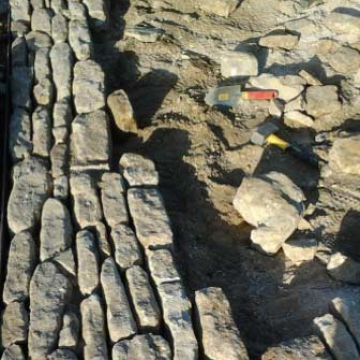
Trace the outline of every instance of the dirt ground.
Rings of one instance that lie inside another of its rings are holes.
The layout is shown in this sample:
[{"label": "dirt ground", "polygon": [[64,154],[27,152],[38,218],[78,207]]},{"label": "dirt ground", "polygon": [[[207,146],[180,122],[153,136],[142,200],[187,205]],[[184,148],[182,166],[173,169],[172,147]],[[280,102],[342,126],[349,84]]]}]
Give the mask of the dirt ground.
[{"label": "dirt ground", "polygon": [[[107,93],[123,87],[128,93],[141,129],[137,136],[121,134],[113,128],[114,154],[114,166],[123,152],[131,151],[143,154],[154,160],[161,176],[161,189],[176,232],[177,254],[190,291],[209,286],[221,286],[230,300],[237,323],[252,357],[257,360],[267,347],[288,339],[313,333],[312,319],[327,312],[329,301],[334,297],[356,289],[334,281],[327,274],[325,265],[318,259],[295,267],[282,253],[272,257],[264,256],[250,247],[249,235],[251,228],[244,223],[232,205],[232,200],[244,175],[265,173],[270,170],[280,171],[288,175],[307,195],[307,204],[315,204],[318,210],[312,219],[317,231],[311,234],[324,243],[333,241],[338,235],[351,241],[359,236],[357,204],[339,209],[330,194],[331,207],[325,200],[327,193],[319,190],[319,172],[276,149],[265,149],[248,143],[253,129],[269,119],[267,102],[243,103],[239,109],[227,112],[212,109],[205,104],[204,97],[208,87],[227,82],[221,77],[218,56],[224,50],[249,46],[256,50],[262,72],[271,72],[276,75],[295,74],[302,69],[310,71],[325,84],[341,85],[346,105],[346,120],[319,130],[358,128],[356,121],[360,119],[359,90],[353,87],[346,77],[332,73],[322,66],[325,40],[314,38],[313,43],[306,43],[297,53],[277,52],[271,53],[256,45],[259,37],[268,32],[296,20],[307,18],[313,19],[300,32],[317,37],[317,19],[336,6],[358,6],[358,1],[328,1],[326,5],[309,4],[307,0],[244,0],[231,17],[227,19],[207,14],[195,8],[192,1],[160,0],[111,0],[111,31],[96,36],[96,60],[102,65],[106,75]],[[165,36],[157,43],[144,43],[125,36],[123,32],[140,23],[165,29]],[[290,130],[280,123],[283,136],[309,146],[314,142],[315,130]],[[326,221],[335,226],[326,237],[323,229]]]}]

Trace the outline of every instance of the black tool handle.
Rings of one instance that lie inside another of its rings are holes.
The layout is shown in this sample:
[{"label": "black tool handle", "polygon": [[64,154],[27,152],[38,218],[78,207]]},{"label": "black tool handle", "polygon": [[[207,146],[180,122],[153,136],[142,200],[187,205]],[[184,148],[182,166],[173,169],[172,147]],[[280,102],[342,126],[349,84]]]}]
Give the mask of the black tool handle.
[{"label": "black tool handle", "polygon": [[317,168],[319,167],[319,159],[316,154],[313,153],[305,149],[300,146],[295,144],[291,144],[287,149],[287,151],[296,157],[303,161],[308,163],[312,166],[313,166]]}]

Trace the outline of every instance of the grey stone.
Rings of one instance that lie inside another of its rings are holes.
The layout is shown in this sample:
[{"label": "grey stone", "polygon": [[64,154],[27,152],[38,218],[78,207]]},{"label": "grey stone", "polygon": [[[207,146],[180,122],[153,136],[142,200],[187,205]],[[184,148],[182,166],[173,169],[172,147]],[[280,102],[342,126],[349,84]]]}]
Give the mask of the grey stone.
[{"label": "grey stone", "polygon": [[11,59],[12,63],[12,67],[26,67],[28,64],[28,53],[26,41],[24,37],[20,36],[16,37],[12,43],[11,48],[11,53],[12,57]]},{"label": "grey stone", "polygon": [[114,227],[111,232],[111,236],[115,251],[115,259],[117,263],[121,270],[125,270],[135,264],[142,264],[142,257],[140,247],[137,239],[134,233],[131,228],[127,225],[119,224]]},{"label": "grey stone", "polygon": [[282,115],[284,111],[284,105],[280,100],[276,99],[272,100],[271,99],[269,106],[269,114],[275,117],[280,118],[281,118]]},{"label": "grey stone", "polygon": [[57,101],[59,101],[66,98],[70,98],[72,93],[72,88],[73,60],[73,53],[70,47],[67,43],[56,43],[52,48],[50,54],[51,63],[53,70],[53,76],[54,82],[56,86],[57,92]]},{"label": "grey stone", "polygon": [[322,85],[321,81],[316,78],[315,76],[308,72],[304,70],[302,70],[299,72],[299,76],[300,76],[306,81],[308,85],[312,85],[317,86]]},{"label": "grey stone", "polygon": [[67,4],[66,0],[51,0],[51,7],[55,14],[62,14],[66,12],[67,8]]},{"label": "grey stone", "polygon": [[28,343],[29,355],[31,359],[46,360],[49,353],[56,347],[65,305],[72,294],[72,286],[70,281],[58,269],[52,262],[45,262],[37,266],[31,281],[30,286],[30,325]]},{"label": "grey stone", "polygon": [[333,254],[330,258],[329,262],[327,265],[327,271],[334,279],[348,283],[358,285],[360,284],[360,263],[354,260],[339,252]]},{"label": "grey stone", "polygon": [[100,202],[95,188],[94,181],[89,174],[83,173],[78,174],[72,174],[70,178],[70,184],[71,192],[74,202],[74,211],[77,223],[81,229],[90,226],[94,226],[102,220],[102,214]]},{"label": "grey stone", "polygon": [[120,170],[126,180],[130,186],[138,186],[151,185],[156,186],[159,182],[159,176],[156,170],[155,165],[153,161],[142,156],[138,154],[132,153],[126,153],[121,156],[119,163]]},{"label": "grey stone", "polygon": [[102,205],[104,214],[107,224],[112,228],[119,224],[125,223],[125,224],[129,222],[129,217],[127,209],[126,201],[124,193],[124,183],[123,179],[121,175],[117,173],[104,173],[101,179],[101,184],[100,182]]},{"label": "grey stone", "polygon": [[326,24],[330,30],[335,32],[339,34],[350,34],[356,37],[360,35],[360,18],[357,16],[350,13],[337,11],[336,12],[336,8],[326,19]]},{"label": "grey stone", "polygon": [[137,237],[142,245],[146,248],[152,246],[170,246],[173,242],[173,235],[170,224],[169,218],[165,209],[162,197],[158,189],[133,188],[128,190],[128,202],[130,213],[134,222]]},{"label": "grey stone", "polygon": [[50,153],[51,164],[52,176],[55,178],[65,175],[68,173],[68,148],[67,144],[58,144],[54,145]]},{"label": "grey stone", "polygon": [[77,0],[68,0],[69,18],[73,20],[81,20],[86,21],[87,18],[85,5]]},{"label": "grey stone", "polygon": [[169,345],[166,340],[162,337],[158,335],[148,334],[138,335],[134,336],[131,340],[124,340],[119,342],[113,346],[112,353],[112,360],[127,360],[131,359],[142,360],[171,360],[171,350]]},{"label": "grey stone", "polygon": [[108,96],[107,101],[108,107],[110,108],[115,124],[119,130],[126,132],[137,133],[138,127],[137,129],[137,124],[133,110],[132,106],[127,95],[124,90],[116,90]]},{"label": "grey stone", "polygon": [[221,73],[223,77],[251,76],[258,76],[258,62],[256,56],[251,53],[247,52],[233,51],[235,52],[230,52],[224,55],[221,60]]},{"label": "grey stone", "polygon": [[52,25],[52,37],[55,43],[57,43],[66,42],[68,37],[68,24],[66,18],[61,14],[59,13],[53,17],[51,25]]},{"label": "grey stone", "polygon": [[51,187],[51,179],[47,169],[46,164],[43,160],[35,158],[27,158],[13,167],[13,186],[8,203],[7,214],[8,223],[10,230],[14,233],[33,228],[39,221],[43,204],[49,195]]},{"label": "grey stone", "polygon": [[290,240],[284,243],[282,247],[286,257],[292,261],[292,262],[297,263],[305,261],[309,261],[313,260],[317,251],[317,243],[316,239],[312,238],[305,238],[299,239]]},{"label": "grey stone", "polygon": [[78,115],[72,123],[71,148],[72,159],[71,160],[71,170],[88,170],[95,169],[109,170],[110,144],[109,124],[107,114],[102,109],[88,114]]},{"label": "grey stone", "polygon": [[332,171],[336,173],[339,172],[347,174],[360,175],[360,166],[357,161],[353,161],[360,155],[360,135],[356,135],[345,138],[339,138],[335,140],[331,149],[329,153],[329,166]]},{"label": "grey stone", "polygon": [[30,5],[28,1],[20,0],[10,0],[9,3],[10,3],[11,11],[11,17],[13,21],[22,21],[29,22],[30,20]]},{"label": "grey stone", "polygon": [[284,109],[285,113],[292,112],[297,111],[295,112],[300,112],[304,110],[304,100],[302,95],[299,95],[299,96],[286,104]]},{"label": "grey stone", "polygon": [[67,310],[64,314],[63,318],[62,327],[59,337],[59,341],[58,345],[62,348],[67,348],[75,350],[78,344],[80,331],[80,322],[78,316],[72,311]]},{"label": "grey stone", "polygon": [[218,360],[249,360],[248,354],[232,315],[230,304],[221,288],[210,287],[195,292],[195,297],[196,307],[201,337],[202,345],[205,357]]},{"label": "grey stone", "polygon": [[266,351],[262,356],[261,360],[317,360],[321,359],[326,360],[333,360],[332,356],[329,354],[322,341],[316,336],[311,336],[303,338],[296,338],[282,343],[277,346],[270,347]]},{"label": "grey stone", "polygon": [[35,54],[34,67],[34,71],[35,79],[38,83],[46,79],[50,79],[51,77],[52,71],[50,65],[50,58],[49,56],[50,52],[49,48],[41,48],[36,50]]},{"label": "grey stone", "polygon": [[53,196],[58,199],[62,200],[66,200],[68,198],[69,194],[69,181],[68,176],[61,176],[59,177],[54,179],[53,182]]},{"label": "grey stone", "polygon": [[125,37],[130,38],[136,39],[138,41],[145,43],[154,43],[161,39],[165,32],[163,29],[158,28],[148,27],[144,28],[139,26],[131,29],[125,29],[125,34],[124,32]]},{"label": "grey stone", "polygon": [[126,278],[133,305],[139,328],[143,331],[148,331],[155,332],[159,330],[161,322],[161,312],[158,304],[148,276],[145,270],[136,265],[126,270]]},{"label": "grey stone", "polygon": [[305,81],[301,78],[297,76],[293,75],[281,76],[275,76],[271,74],[265,73],[257,77],[250,78],[248,85],[251,87],[270,90],[277,90],[279,93],[279,98],[287,102],[296,98],[304,89],[304,85]]},{"label": "grey stone", "polygon": [[[100,66],[92,60],[78,61],[74,68],[74,79],[73,86],[74,100],[76,109],[79,114],[90,113],[102,108],[105,107],[104,74]],[[93,75],[90,77],[87,75],[89,74]]]},{"label": "grey stone", "polygon": [[90,18],[93,25],[96,29],[104,30],[107,28],[108,22],[108,15],[109,17],[108,11],[109,11],[108,7],[109,5],[107,0],[84,0],[84,3],[87,7]]},{"label": "grey stone", "polygon": [[108,240],[108,236],[106,226],[101,222],[97,222],[93,227],[94,233],[96,234],[97,244],[98,242],[98,247],[103,256],[107,257],[110,256],[111,252],[111,248]]},{"label": "grey stone", "polygon": [[3,301],[8,304],[14,301],[22,301],[27,299],[29,294],[29,286],[31,277],[37,261],[36,256],[36,249],[34,241],[30,233],[26,232],[20,232],[11,241],[7,265],[7,272],[4,285],[3,296]]},{"label": "grey stone", "polygon": [[14,344],[12,345],[6,349],[4,351],[2,355],[1,360],[25,360],[25,357],[21,348],[19,345]]},{"label": "grey stone", "polygon": [[345,326],[342,322],[336,319],[330,314],[323,315],[325,316],[315,318],[314,321],[315,326],[323,339],[328,346],[333,356],[338,360],[349,360],[356,359],[360,357],[360,355],[357,349],[354,341]]},{"label": "grey stone", "polygon": [[92,50],[92,46],[91,37],[87,22],[86,20],[82,20],[71,20],[69,23],[69,42],[75,54],[76,58],[80,61],[86,60],[90,58]]},{"label": "grey stone", "polygon": [[32,87],[32,76],[30,68],[26,67],[14,67],[12,70],[11,83],[12,97],[12,103],[14,107],[21,107],[29,109],[31,104],[31,96],[30,98]]},{"label": "grey stone", "polygon": [[52,45],[52,41],[51,37],[47,34],[42,32],[36,31],[31,31],[25,36],[29,50],[33,52],[40,48],[50,48]]},{"label": "grey stone", "polygon": [[47,34],[51,35],[51,23],[52,13],[49,9],[41,8],[35,8],[32,13],[31,22],[32,31],[37,31],[47,33]]},{"label": "grey stone", "polygon": [[50,198],[45,203],[43,207],[41,222],[40,239],[40,258],[42,262],[59,254],[71,246],[72,242],[73,231],[70,214],[65,205],[60,201],[56,199]]},{"label": "grey stone", "polygon": [[33,9],[38,9],[45,8],[45,4],[44,0],[30,0],[30,3]]},{"label": "grey stone", "polygon": [[70,274],[74,276],[76,276],[76,269],[73,251],[72,248],[67,249],[61,252],[53,258],[53,261],[58,264]]},{"label": "grey stone", "polygon": [[214,0],[210,2],[206,0],[196,0],[196,4],[199,9],[207,13],[214,14],[220,16],[227,17],[236,9],[239,4],[239,0]]},{"label": "grey stone", "polygon": [[181,280],[180,275],[177,269],[175,264],[175,260],[170,250],[166,249],[160,249],[156,250],[150,250],[146,252],[148,262],[148,266],[153,280],[157,286],[169,282],[175,282]]},{"label": "grey stone", "polygon": [[166,326],[170,334],[173,344],[173,360],[194,360],[198,359],[198,346],[192,325],[191,310],[191,303],[186,295],[183,287],[180,282],[163,283],[157,288],[160,299],[163,312],[163,318]]},{"label": "grey stone", "polygon": [[268,255],[273,255],[277,253],[285,242],[297,228],[300,221],[303,208],[302,202],[304,199],[304,193],[285,175],[274,171],[259,177],[245,177],[242,182],[233,201],[233,205],[246,222],[256,227],[251,233],[251,241],[256,248]]},{"label": "grey stone", "polygon": [[103,264],[101,272],[101,282],[103,289],[107,306],[107,324],[111,341],[114,343],[118,341],[129,337],[137,332],[136,324],[132,314],[128,299],[127,298],[124,286],[122,282],[114,261],[112,258],[107,258]]},{"label": "grey stone", "polygon": [[284,122],[288,127],[295,128],[313,127],[314,122],[313,118],[299,111],[290,111],[285,113],[284,120]]},{"label": "grey stone", "polygon": [[10,130],[9,145],[10,151],[13,161],[21,160],[28,156],[32,150],[31,133],[31,122],[30,117],[26,110],[19,108],[15,108],[11,116],[10,125]]},{"label": "grey stone", "polygon": [[52,121],[50,112],[48,108],[43,106],[38,106],[33,113],[32,117],[33,133],[33,153],[40,156],[45,157],[49,157],[52,143],[52,136],[51,131],[52,125]]},{"label": "grey stone", "polygon": [[15,343],[22,343],[26,342],[28,329],[29,315],[27,311],[23,302],[10,302],[6,307],[2,314],[1,331],[1,340],[2,346],[6,348]]},{"label": "grey stone", "polygon": [[83,295],[90,295],[97,287],[99,283],[99,274],[98,253],[94,236],[89,230],[84,230],[77,233],[76,240],[76,247],[78,263],[77,275],[78,283],[80,291]]},{"label": "grey stone", "polygon": [[104,315],[99,296],[94,294],[82,301],[80,306],[82,327],[82,337],[85,343],[84,350],[84,360],[108,360],[108,354],[106,342],[105,327],[105,322]]},{"label": "grey stone", "polygon": [[55,90],[53,82],[49,79],[45,79],[35,85],[33,92],[34,97],[38,105],[40,105],[47,106],[52,105],[54,97],[55,91]]},{"label": "grey stone", "polygon": [[275,32],[265,35],[264,37],[260,38],[259,45],[263,46],[264,47],[270,48],[291,50],[297,47],[299,40],[299,36],[291,33],[281,32]]},{"label": "grey stone", "polygon": [[309,87],[306,91],[305,100],[305,109],[307,113],[315,117],[319,117],[323,115],[331,114],[337,112],[341,109],[341,104],[338,97],[338,90],[336,86],[332,85],[325,86],[313,86]]},{"label": "grey stone", "polygon": [[11,31],[14,35],[15,36],[24,36],[30,31],[29,26],[29,24],[30,23],[19,20],[21,21],[12,21],[10,25],[11,25]]},{"label": "grey stone", "polygon": [[334,53],[332,53],[328,60],[330,65],[334,70],[338,72],[346,75],[355,73],[359,70],[360,66],[360,54],[358,51],[348,47],[342,46],[337,49]]},{"label": "grey stone", "polygon": [[70,125],[73,119],[72,107],[69,100],[65,98],[54,104],[53,113],[53,130],[52,130],[55,141],[56,144],[61,143],[67,143]]},{"label": "grey stone", "polygon": [[78,360],[78,358],[74,352],[68,349],[57,349],[49,355],[48,355],[47,359],[50,360]]}]

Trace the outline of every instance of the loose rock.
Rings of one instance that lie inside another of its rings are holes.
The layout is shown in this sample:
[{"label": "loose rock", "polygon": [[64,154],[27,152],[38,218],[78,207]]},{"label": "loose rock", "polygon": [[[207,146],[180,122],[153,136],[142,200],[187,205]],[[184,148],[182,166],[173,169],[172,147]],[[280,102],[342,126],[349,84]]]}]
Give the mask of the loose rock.
[{"label": "loose rock", "polygon": [[110,94],[107,99],[107,104],[110,109],[114,119],[116,125],[119,130],[126,132],[137,133],[138,127],[137,129],[137,124],[133,110],[132,106],[127,95],[124,90],[117,90]]},{"label": "loose rock", "polygon": [[67,348],[75,350],[78,344],[80,328],[80,322],[77,316],[74,312],[70,311],[66,311],[63,317],[62,328],[60,332],[58,346],[60,347]]},{"label": "loose rock", "polygon": [[144,360],[171,360],[171,350],[169,344],[162,337],[158,335],[148,334],[143,335],[137,335],[130,340],[124,340],[119,342],[113,346],[112,352],[112,356],[113,360],[125,360],[129,359]]},{"label": "loose rock", "polygon": [[137,238],[132,230],[129,226],[119,224],[112,229],[111,233],[111,237],[114,245],[115,251],[115,259],[117,263],[121,270],[125,270],[129,268],[133,265],[142,263],[142,256]]},{"label": "loose rock", "polygon": [[83,295],[89,295],[95,290],[99,283],[99,274],[98,253],[94,236],[89,230],[84,230],[77,233],[76,240],[76,247],[78,262],[78,269],[77,273],[78,283],[80,291]]},{"label": "loose rock", "polygon": [[[73,84],[74,100],[76,109],[79,114],[90,113],[102,108],[105,106],[104,87],[104,74],[100,66],[92,60],[85,61],[81,61],[77,62],[74,68],[74,80]],[[91,77],[87,76],[92,73]]]},{"label": "loose rock", "polygon": [[1,360],[25,360],[25,358],[22,350],[20,346],[15,344],[12,345],[6,349],[4,351],[2,355]]},{"label": "loose rock", "polygon": [[78,20],[71,20],[69,23],[69,42],[75,54],[77,59],[80,61],[86,60],[90,58],[92,49],[92,45],[90,33],[86,19],[82,20]]},{"label": "loose rock", "polygon": [[317,251],[317,243],[316,239],[298,239],[294,240],[290,240],[284,243],[282,247],[286,257],[296,264],[300,262],[313,260]]},{"label": "loose rock", "polygon": [[102,109],[88,114],[78,115],[72,123],[72,134],[71,139],[72,159],[71,168],[74,170],[100,170],[98,169],[109,170],[110,144],[110,136],[108,122],[108,118],[106,114]]},{"label": "loose rock", "polygon": [[137,323],[142,331],[150,331],[155,332],[159,330],[161,322],[161,313],[147,274],[140,266],[135,265],[126,271],[126,277],[129,290],[137,319]]},{"label": "loose rock", "polygon": [[24,302],[10,302],[6,307],[2,314],[1,333],[1,340],[2,346],[6,348],[15,343],[21,343],[26,342],[28,329],[29,315],[25,308]]},{"label": "loose rock", "polygon": [[253,54],[246,52],[234,52],[236,51],[225,54],[221,60],[221,73],[223,77],[228,77],[251,76],[258,76],[258,63],[257,58]]},{"label": "loose rock", "polygon": [[45,203],[43,209],[41,222],[42,224],[40,234],[40,258],[42,262],[57,255],[71,246],[72,242],[73,231],[70,214],[65,205],[63,205],[61,201],[54,199],[48,199]]},{"label": "loose rock", "polygon": [[245,221],[258,228],[251,232],[251,240],[256,248],[268,255],[274,255],[291,235],[296,229],[300,221],[301,215],[303,209],[302,202],[304,195],[300,189],[284,174],[273,172],[267,174],[257,178],[253,177],[245,177],[233,201],[234,207],[241,215]]},{"label": "loose rock", "polygon": [[325,86],[312,86],[307,89],[305,97],[305,109],[307,113],[315,117],[319,117],[323,115],[330,114],[337,112],[341,109],[341,104],[338,98],[337,87],[333,85],[329,85]]},{"label": "loose rock", "polygon": [[291,50],[297,47],[299,40],[299,36],[294,34],[281,32],[276,32],[268,34],[260,39],[259,44],[260,45],[264,47],[271,48],[278,48],[282,49]]},{"label": "loose rock", "polygon": [[145,185],[150,186],[154,186],[158,185],[159,181],[159,176],[156,170],[155,165],[153,161],[142,156],[138,154],[132,153],[126,153],[121,156],[119,163],[120,170],[126,180],[130,186],[143,186]]},{"label": "loose rock", "polygon": [[100,202],[95,188],[94,181],[89,174],[83,173],[77,174],[72,174],[70,180],[71,193],[74,201],[74,211],[77,222],[80,228],[85,228],[89,226],[94,226],[102,220],[102,214]]},{"label": "loose rock", "polygon": [[107,323],[111,341],[114,343],[120,340],[127,338],[136,333],[137,329],[126,294],[124,287],[119,274],[116,268],[116,264],[112,258],[107,258],[103,264],[101,272],[101,282],[105,296],[107,307]]},{"label": "loose rock", "polygon": [[8,224],[12,232],[16,233],[33,228],[40,219],[41,212],[43,204],[49,196],[51,186],[51,181],[45,162],[36,158],[27,158],[13,167],[13,188],[8,202],[7,215]]},{"label": "loose rock", "polygon": [[35,110],[32,117],[33,133],[33,153],[40,156],[45,157],[49,157],[52,143],[51,129],[52,125],[51,115],[49,109],[43,106],[38,106]]},{"label": "loose rock", "polygon": [[325,315],[314,319],[314,323],[320,334],[325,341],[329,348],[331,352],[336,358],[340,360],[344,359],[355,359],[360,356],[357,349],[355,344],[351,336],[348,332],[343,323],[336,319],[330,314]]},{"label": "loose rock", "polygon": [[52,262],[44,262],[37,267],[32,278],[30,286],[30,324],[28,344],[29,354],[32,359],[46,360],[46,356],[52,351],[57,344],[64,308],[72,293],[72,287],[70,282],[57,268]]},{"label": "loose rock", "polygon": [[201,340],[205,356],[212,359],[221,360],[248,360],[249,358],[244,344],[241,339],[239,331],[234,321],[231,311],[230,304],[222,290],[219,288],[207,288],[195,292],[195,296],[198,318],[201,334]]},{"label": "loose rock", "polygon": [[131,215],[134,222],[137,237],[142,245],[146,248],[150,246],[161,246],[172,245],[173,241],[173,234],[170,225],[170,221],[163,204],[163,200],[158,189],[147,189],[136,188],[128,190],[128,203]]},{"label": "loose rock", "polygon": [[99,296],[95,294],[93,294],[81,302],[80,309],[81,309],[82,337],[85,343],[84,352],[84,360],[108,360],[108,354],[106,342],[104,313],[101,304]]},{"label": "loose rock", "polygon": [[337,280],[356,285],[360,283],[360,263],[338,252],[331,256],[329,262],[327,266],[327,270],[330,275]]}]

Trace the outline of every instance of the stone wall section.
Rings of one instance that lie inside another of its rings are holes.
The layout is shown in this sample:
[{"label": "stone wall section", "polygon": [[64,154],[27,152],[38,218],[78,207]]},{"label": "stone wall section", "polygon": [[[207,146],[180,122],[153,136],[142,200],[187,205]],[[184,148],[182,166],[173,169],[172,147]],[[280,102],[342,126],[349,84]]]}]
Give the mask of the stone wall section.
[{"label": "stone wall section", "polygon": [[2,299],[5,305],[1,318],[1,344],[4,351],[1,359],[82,359],[195,360],[199,358],[199,347],[193,324],[193,308],[174,260],[174,238],[170,222],[159,187],[159,175],[153,162],[137,154],[123,154],[116,168],[111,168],[111,139],[105,99],[104,72],[92,58],[91,29],[107,30],[107,0],[11,0],[13,41],[12,74],[12,106],[10,153],[13,161],[13,186],[8,205],[8,223],[12,236]]}]

